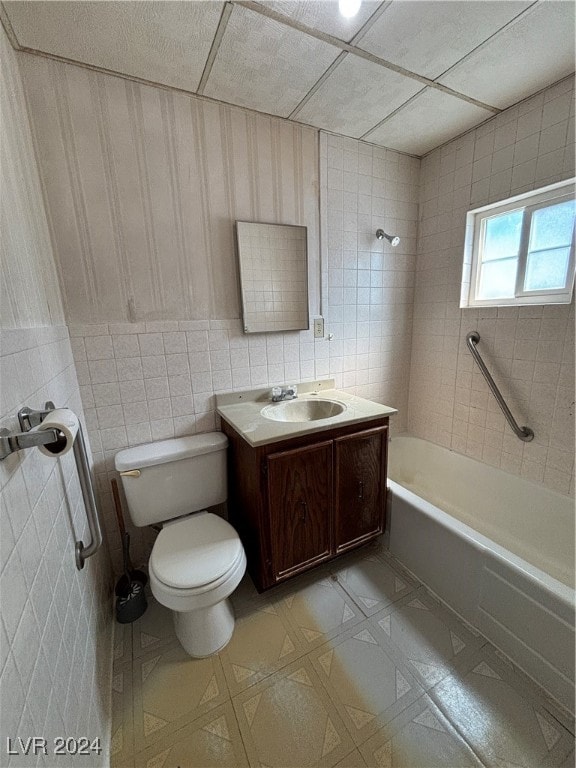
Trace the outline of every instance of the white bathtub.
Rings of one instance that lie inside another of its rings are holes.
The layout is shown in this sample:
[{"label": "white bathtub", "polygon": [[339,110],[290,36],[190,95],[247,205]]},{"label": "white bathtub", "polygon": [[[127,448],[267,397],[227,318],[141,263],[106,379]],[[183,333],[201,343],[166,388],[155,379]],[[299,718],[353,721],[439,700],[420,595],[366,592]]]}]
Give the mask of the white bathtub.
[{"label": "white bathtub", "polygon": [[573,501],[567,497],[423,440],[402,436],[391,440],[389,460],[389,544],[391,552],[457,612],[504,652],[566,708],[574,712],[574,572],[575,526]]}]

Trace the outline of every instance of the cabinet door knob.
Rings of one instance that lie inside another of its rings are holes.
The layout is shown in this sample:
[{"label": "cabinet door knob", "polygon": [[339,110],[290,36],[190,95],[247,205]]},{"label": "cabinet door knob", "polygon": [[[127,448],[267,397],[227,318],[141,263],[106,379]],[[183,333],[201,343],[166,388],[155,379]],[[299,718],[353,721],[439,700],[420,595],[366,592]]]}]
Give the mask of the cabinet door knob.
[{"label": "cabinet door knob", "polygon": [[359,483],[358,499],[359,501],[363,501],[364,497],[364,484],[361,480]]},{"label": "cabinet door knob", "polygon": [[300,503],[302,508],[302,511],[300,516],[300,520],[305,523],[306,522],[307,514],[307,502],[302,500]]}]

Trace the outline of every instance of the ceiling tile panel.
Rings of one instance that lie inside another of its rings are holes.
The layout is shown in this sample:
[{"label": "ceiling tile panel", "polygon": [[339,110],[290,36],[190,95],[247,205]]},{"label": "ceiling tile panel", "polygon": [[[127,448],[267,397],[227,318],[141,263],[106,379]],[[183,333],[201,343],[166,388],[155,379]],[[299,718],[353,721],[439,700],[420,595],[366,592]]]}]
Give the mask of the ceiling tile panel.
[{"label": "ceiling tile panel", "polygon": [[295,116],[295,119],[331,131],[358,138],[423,88],[421,83],[351,54],[347,54],[325,81]]},{"label": "ceiling tile panel", "polygon": [[240,6],[234,6],[218,51],[204,94],[230,103],[281,116],[288,116],[340,53],[339,49]]},{"label": "ceiling tile panel", "polygon": [[543,0],[516,22],[457,65],[439,80],[444,84],[475,98],[503,109],[572,73],[574,69],[575,46],[574,33],[575,4],[570,0]]},{"label": "ceiling tile panel", "polygon": [[334,36],[349,43],[378,7],[382,4],[380,0],[364,0],[357,14],[352,18],[346,18],[341,15],[338,9],[338,0],[325,0],[321,3],[316,0],[304,0],[298,3],[291,0],[280,0],[273,2],[262,2],[261,4],[295,21],[306,25],[312,28]]},{"label": "ceiling tile panel", "polygon": [[530,5],[532,1],[472,0],[422,0],[418,2],[404,2],[396,0],[389,5],[381,16],[358,42],[358,46],[386,60],[433,79],[439,76]]},{"label": "ceiling tile panel", "polygon": [[78,2],[10,2],[5,4],[6,11],[21,45],[130,75],[192,91],[197,89],[223,7],[223,2]]},{"label": "ceiling tile panel", "polygon": [[479,123],[493,116],[491,112],[432,88],[427,88],[380,126],[366,136],[367,141],[411,154],[422,155]]}]

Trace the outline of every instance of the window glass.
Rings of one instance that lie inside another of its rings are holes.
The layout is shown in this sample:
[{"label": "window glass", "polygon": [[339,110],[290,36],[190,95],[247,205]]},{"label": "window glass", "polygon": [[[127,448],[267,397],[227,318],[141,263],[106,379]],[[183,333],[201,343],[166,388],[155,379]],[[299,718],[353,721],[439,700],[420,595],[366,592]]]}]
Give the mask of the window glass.
[{"label": "window glass", "polygon": [[486,231],[483,252],[483,261],[517,256],[520,244],[523,216],[523,209],[517,210],[491,217],[486,220]]},{"label": "window glass", "polygon": [[524,291],[535,291],[561,289],[565,286],[569,263],[570,247],[537,251],[529,253],[527,263],[524,287]]},{"label": "window glass", "polygon": [[576,204],[573,199],[559,204],[535,210],[532,216],[530,238],[529,251],[546,250],[562,246],[569,246],[572,236]]},{"label": "window glass", "polygon": [[482,264],[478,297],[484,300],[513,297],[514,295],[517,267],[517,259],[513,258],[489,262]]}]

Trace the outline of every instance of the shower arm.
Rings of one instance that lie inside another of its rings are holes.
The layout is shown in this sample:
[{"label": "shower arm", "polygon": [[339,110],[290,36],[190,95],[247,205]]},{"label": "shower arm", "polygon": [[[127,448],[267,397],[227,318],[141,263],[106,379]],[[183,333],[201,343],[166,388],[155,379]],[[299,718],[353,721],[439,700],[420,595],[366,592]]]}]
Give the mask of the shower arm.
[{"label": "shower arm", "polygon": [[479,332],[475,331],[467,334],[466,339],[467,345],[471,353],[493,394],[507,421],[513,431],[518,438],[525,442],[531,442],[534,438],[534,434],[533,430],[526,426],[520,427],[508,407],[499,389],[483,361],[477,349],[477,345],[480,340]]}]

